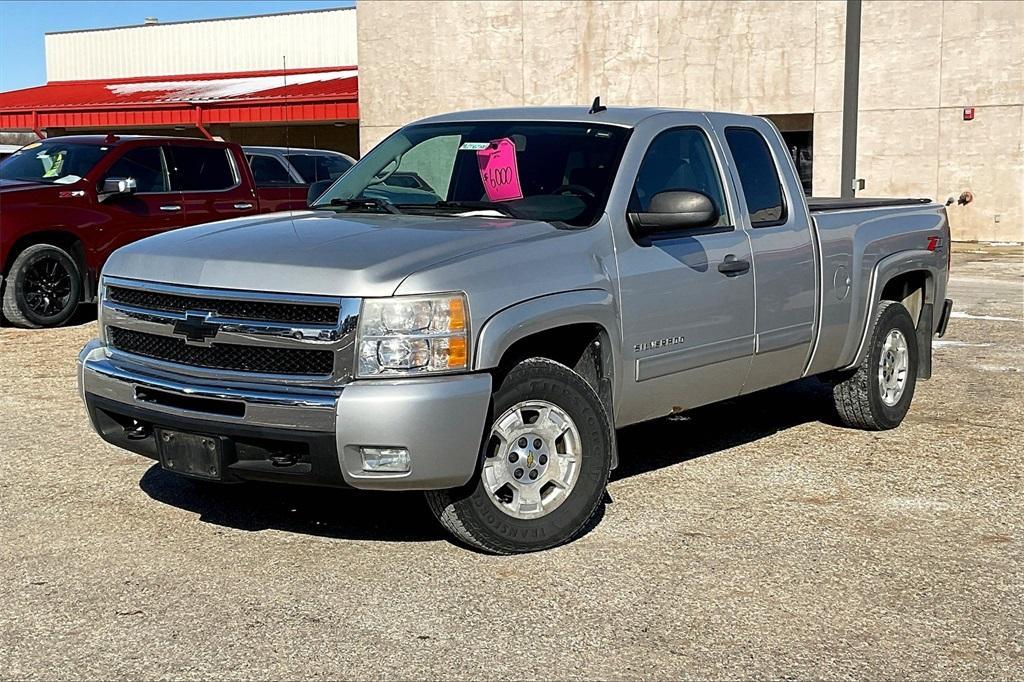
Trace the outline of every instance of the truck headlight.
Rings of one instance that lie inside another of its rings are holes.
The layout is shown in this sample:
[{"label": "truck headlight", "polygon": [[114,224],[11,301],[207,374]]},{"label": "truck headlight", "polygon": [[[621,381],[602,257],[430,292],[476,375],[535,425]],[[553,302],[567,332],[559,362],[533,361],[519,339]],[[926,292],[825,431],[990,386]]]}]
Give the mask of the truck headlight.
[{"label": "truck headlight", "polygon": [[464,293],[423,296],[407,296],[364,300],[359,317],[358,336],[358,377],[448,372],[468,369],[468,308]]}]

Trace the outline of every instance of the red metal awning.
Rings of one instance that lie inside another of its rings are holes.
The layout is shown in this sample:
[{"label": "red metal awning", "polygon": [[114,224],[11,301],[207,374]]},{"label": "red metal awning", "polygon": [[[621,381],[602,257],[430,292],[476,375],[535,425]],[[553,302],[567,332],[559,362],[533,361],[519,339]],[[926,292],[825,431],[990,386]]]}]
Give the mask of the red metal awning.
[{"label": "red metal awning", "polygon": [[196,126],[205,132],[204,126],[212,124],[358,120],[358,80],[356,67],[330,67],[325,68],[81,81],[59,81],[36,87],[0,93],[0,129],[40,131],[47,128],[113,128],[180,126]]}]

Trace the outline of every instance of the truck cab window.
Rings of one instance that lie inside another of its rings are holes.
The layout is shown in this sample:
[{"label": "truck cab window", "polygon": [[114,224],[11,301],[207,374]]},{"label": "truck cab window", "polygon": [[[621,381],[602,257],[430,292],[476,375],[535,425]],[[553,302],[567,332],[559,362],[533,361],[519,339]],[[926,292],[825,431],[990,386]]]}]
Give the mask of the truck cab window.
[{"label": "truck cab window", "polygon": [[127,152],[113,164],[106,174],[106,178],[133,178],[136,182],[136,192],[141,193],[160,193],[169,191],[168,176],[161,148],[157,146],[132,149]]},{"label": "truck cab window", "polygon": [[728,127],[724,133],[738,172],[752,227],[765,227],[782,224],[786,221],[786,211],[779,174],[767,143],[760,133],[750,128]]},{"label": "truck cab window", "polygon": [[646,212],[654,195],[663,191],[682,190],[701,192],[711,199],[719,213],[718,227],[729,224],[720,174],[706,135],[698,128],[680,128],[666,131],[660,134],[652,141],[640,166],[630,200],[630,211]]},{"label": "truck cab window", "polygon": [[227,149],[216,147],[173,145],[171,149],[174,169],[172,183],[176,191],[212,191],[229,189],[238,183],[228,157]]}]

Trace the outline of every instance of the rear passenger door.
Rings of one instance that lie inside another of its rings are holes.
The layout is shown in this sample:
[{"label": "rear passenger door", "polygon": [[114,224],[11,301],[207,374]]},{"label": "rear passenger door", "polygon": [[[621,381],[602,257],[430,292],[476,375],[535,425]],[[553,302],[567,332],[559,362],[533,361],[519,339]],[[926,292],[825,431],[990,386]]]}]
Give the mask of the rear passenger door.
[{"label": "rear passenger door", "polygon": [[818,300],[817,272],[811,222],[803,198],[803,190],[789,154],[775,129],[765,120],[714,113],[711,118],[728,152],[734,181],[742,196],[738,220],[750,234],[755,285],[755,354],[743,392],[747,393],[802,377],[812,345]]},{"label": "rear passenger door", "polygon": [[110,217],[109,228],[109,249],[111,250],[146,237],[183,226],[184,222],[182,198],[180,193],[172,190],[164,148],[159,144],[129,147],[104,174],[100,183],[109,178],[133,178],[137,186],[134,193],[114,196],[106,200],[103,205]]},{"label": "rear passenger door", "polygon": [[253,214],[257,213],[257,200],[248,184],[242,182],[242,175],[230,150],[222,146],[181,143],[170,143],[169,148],[169,162],[171,166],[171,180],[174,188],[182,193],[184,225],[194,225]]},{"label": "rear passenger door", "polygon": [[706,119],[696,114],[679,114],[669,119],[681,123],[665,129],[663,123],[647,134],[644,123],[637,127],[632,144],[644,144],[645,135],[652,135],[637,169],[631,171],[624,161],[623,173],[635,173],[627,212],[645,212],[655,193],[672,190],[698,191],[710,197],[720,218],[711,226],[643,235],[631,230],[616,230],[624,353],[628,375],[621,387],[624,393],[619,423],[629,423],[739,395],[748,370],[753,349],[753,276],[749,269],[750,249],[746,233],[735,224],[722,164],[709,136]]}]

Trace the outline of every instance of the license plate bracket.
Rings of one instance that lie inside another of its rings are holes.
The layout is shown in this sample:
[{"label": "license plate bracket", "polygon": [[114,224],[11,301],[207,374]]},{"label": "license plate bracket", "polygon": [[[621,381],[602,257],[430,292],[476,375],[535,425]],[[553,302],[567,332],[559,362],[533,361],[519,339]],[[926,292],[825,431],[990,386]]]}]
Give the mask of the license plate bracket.
[{"label": "license plate bracket", "polygon": [[166,470],[193,477],[211,480],[222,480],[224,469],[224,444],[221,438],[212,436],[157,429],[156,437],[161,466]]}]

